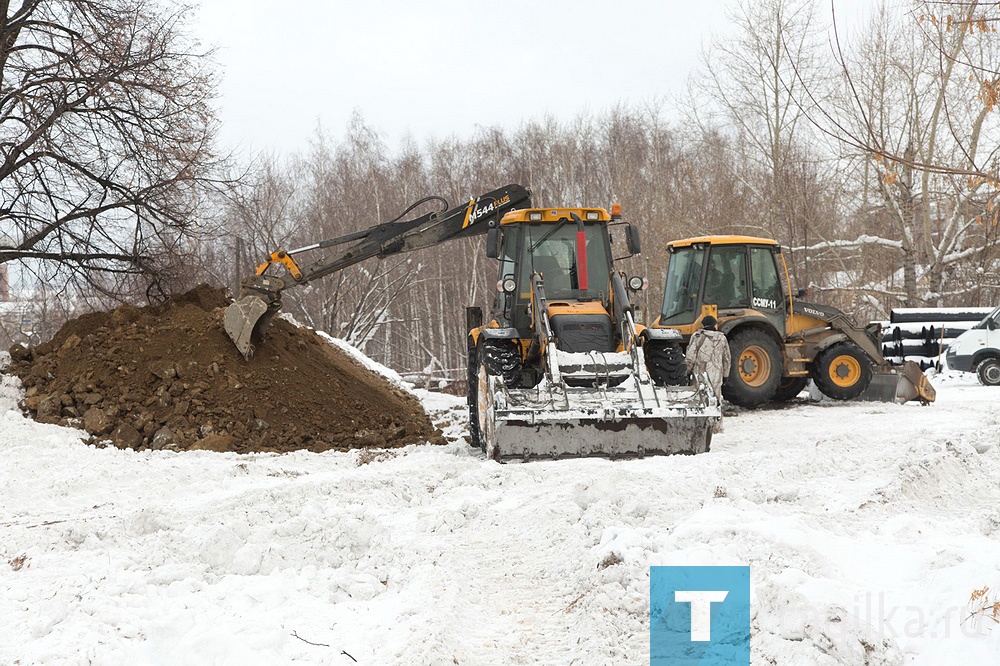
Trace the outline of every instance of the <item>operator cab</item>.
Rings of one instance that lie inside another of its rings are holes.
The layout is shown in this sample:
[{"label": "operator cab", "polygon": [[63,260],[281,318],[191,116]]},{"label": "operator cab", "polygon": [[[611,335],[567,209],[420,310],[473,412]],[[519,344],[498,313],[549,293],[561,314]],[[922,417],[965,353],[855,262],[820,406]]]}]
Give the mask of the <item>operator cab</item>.
[{"label": "operator cab", "polygon": [[784,296],[778,269],[779,245],[768,239],[734,236],[707,236],[668,244],[667,278],[659,324],[665,326],[697,328],[705,306],[715,306],[719,316],[738,316],[749,310],[756,311],[770,320],[780,334],[784,336],[786,313]]},{"label": "operator cab", "polygon": [[487,254],[500,260],[498,291],[493,311],[501,325],[515,328],[522,337],[530,337],[532,325],[532,274],[540,274],[553,332],[564,351],[615,351],[617,340],[606,305],[611,278],[612,258],[608,225],[616,219],[602,208],[535,208],[510,212],[503,217],[498,228],[487,236]]}]

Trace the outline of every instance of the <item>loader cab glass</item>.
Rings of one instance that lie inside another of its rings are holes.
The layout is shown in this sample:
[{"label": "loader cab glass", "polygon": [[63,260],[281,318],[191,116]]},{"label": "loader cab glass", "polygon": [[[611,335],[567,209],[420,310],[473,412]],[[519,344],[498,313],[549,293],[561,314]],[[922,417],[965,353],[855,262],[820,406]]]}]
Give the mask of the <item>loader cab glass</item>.
[{"label": "loader cab glass", "polygon": [[667,277],[661,315],[661,324],[666,325],[690,324],[696,319],[702,276],[702,270],[707,252],[704,246],[692,246],[673,250],[668,256]]},{"label": "loader cab glass", "polygon": [[[517,284],[512,306],[504,309],[503,314],[514,327],[520,329],[530,328],[531,273],[538,272],[542,274],[545,295],[549,302],[560,300],[599,300],[607,293],[610,277],[610,250],[604,223],[583,223],[586,257],[579,257],[578,227],[575,222],[562,223],[520,224],[505,228],[501,254],[501,279],[512,274]],[[585,265],[587,278],[585,288],[581,288],[581,275]]]},{"label": "loader cab glass", "polygon": [[691,325],[700,314],[702,304],[715,304],[719,310],[752,308],[760,311],[771,320],[778,329],[784,331],[782,292],[772,247],[748,247],[741,245],[695,245],[677,248],[669,255],[666,284],[661,319],[663,325]]}]

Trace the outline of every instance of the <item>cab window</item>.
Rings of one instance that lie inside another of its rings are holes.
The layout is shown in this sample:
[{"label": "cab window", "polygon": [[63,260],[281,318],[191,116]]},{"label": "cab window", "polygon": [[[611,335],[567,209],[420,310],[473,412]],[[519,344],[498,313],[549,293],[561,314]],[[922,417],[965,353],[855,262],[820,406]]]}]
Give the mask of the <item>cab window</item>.
[{"label": "cab window", "polygon": [[698,299],[703,264],[706,252],[702,247],[688,247],[675,250],[668,255],[667,276],[663,302],[661,310],[661,325],[680,325],[692,323],[696,315],[695,309]]},{"label": "cab window", "polygon": [[743,247],[714,246],[711,250],[706,281],[704,303],[714,303],[720,309],[749,307],[750,298],[747,280],[747,257]]},{"label": "cab window", "polygon": [[750,248],[752,280],[752,304],[754,308],[777,309],[781,306],[782,294],[774,254],[770,248],[759,248]]}]

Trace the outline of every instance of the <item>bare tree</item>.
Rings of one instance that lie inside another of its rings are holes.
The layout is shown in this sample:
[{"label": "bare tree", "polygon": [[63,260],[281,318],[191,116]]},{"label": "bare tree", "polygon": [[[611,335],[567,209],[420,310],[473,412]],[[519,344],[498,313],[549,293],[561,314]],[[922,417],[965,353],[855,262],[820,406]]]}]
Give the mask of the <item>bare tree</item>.
[{"label": "bare tree", "polygon": [[900,282],[892,276],[861,288],[881,290],[902,303],[943,305],[951,299],[979,298],[979,285],[967,268],[974,263],[996,257],[995,232],[988,228],[996,225],[997,162],[1000,151],[997,116],[983,94],[987,73],[997,60],[998,45],[991,33],[955,27],[970,24],[981,4],[957,3],[953,9],[965,12],[961,21],[926,20],[926,3],[917,3],[911,12],[894,13],[884,8],[875,15],[856,52],[846,54],[838,48],[843,93],[842,102],[822,109],[813,106],[809,116],[818,128],[851,148],[860,167],[858,173],[865,186],[864,209],[870,222],[886,222],[880,226],[869,225],[852,243],[834,239],[812,247],[813,251],[831,247],[854,249],[875,244],[896,255],[902,270]]},{"label": "bare tree", "polygon": [[105,292],[115,291],[131,275],[169,271],[169,262],[195,228],[202,199],[218,161],[212,146],[217,124],[211,104],[216,88],[211,59],[184,33],[189,6],[162,5],[152,0],[24,0],[19,6],[0,0],[0,224],[11,240],[0,247],[0,262],[21,261],[24,268],[35,270],[44,262],[57,266],[46,277],[77,280]]}]

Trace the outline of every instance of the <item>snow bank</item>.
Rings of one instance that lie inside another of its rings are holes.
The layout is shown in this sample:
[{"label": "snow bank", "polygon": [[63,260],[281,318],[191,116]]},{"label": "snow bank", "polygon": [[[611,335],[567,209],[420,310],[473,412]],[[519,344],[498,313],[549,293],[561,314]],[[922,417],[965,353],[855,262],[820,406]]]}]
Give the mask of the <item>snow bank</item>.
[{"label": "snow bank", "polygon": [[[262,454],[135,452],[84,446],[75,431],[28,421],[14,409],[18,388],[5,378],[0,386],[0,602],[0,664],[277,664],[648,664],[648,572],[651,564],[751,565],[754,664],[995,664],[1000,656],[1000,632],[962,622],[971,590],[1000,584],[1000,419],[994,411],[1000,393],[957,374],[936,378],[940,401],[932,406],[826,402],[730,416],[709,454],[614,462],[597,459],[499,465],[485,460],[460,439],[445,447],[415,446],[380,452]],[[464,403],[458,398],[424,393],[429,408],[452,438],[465,431]]]}]

